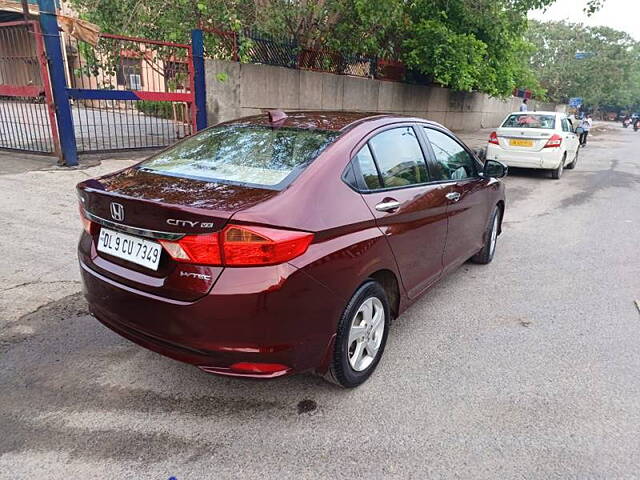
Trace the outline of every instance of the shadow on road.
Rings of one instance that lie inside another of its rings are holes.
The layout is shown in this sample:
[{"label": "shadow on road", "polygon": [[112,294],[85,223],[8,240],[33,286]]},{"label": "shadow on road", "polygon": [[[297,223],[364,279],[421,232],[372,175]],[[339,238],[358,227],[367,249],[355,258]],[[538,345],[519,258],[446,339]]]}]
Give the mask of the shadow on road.
[{"label": "shadow on road", "polygon": [[[0,389],[3,393],[0,403],[0,431],[13,433],[0,441],[0,455],[11,452],[38,451],[65,451],[73,458],[81,458],[159,461],[178,451],[195,456],[204,450],[218,449],[225,440],[216,435],[191,445],[182,434],[173,435],[167,431],[137,432],[116,422],[124,416],[146,418],[149,423],[158,417],[192,419],[196,422],[235,422],[239,425],[256,418],[277,420],[315,414],[318,407],[317,395],[340,401],[348,398],[351,392],[331,385],[320,378],[310,375],[298,375],[270,381],[228,378],[203,373],[194,367],[174,361],[144,349],[113,333],[88,314],[86,303],[80,292],[51,303],[20,319],[18,329],[5,331],[0,339],[0,354],[3,360],[0,370]],[[70,422],[68,416],[78,418]]]},{"label": "shadow on road", "polygon": [[540,179],[550,179],[550,170],[534,169],[528,168],[508,167],[508,176],[513,177],[539,178]]}]

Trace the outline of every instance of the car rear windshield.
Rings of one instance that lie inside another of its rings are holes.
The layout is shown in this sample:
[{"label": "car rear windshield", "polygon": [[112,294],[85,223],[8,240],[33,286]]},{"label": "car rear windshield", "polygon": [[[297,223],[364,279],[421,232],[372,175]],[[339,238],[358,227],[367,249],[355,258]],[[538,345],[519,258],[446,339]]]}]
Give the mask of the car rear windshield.
[{"label": "car rear windshield", "polygon": [[208,129],[183,141],[140,164],[139,168],[144,171],[216,182],[245,184],[274,189],[284,188],[338,136],[340,132],[280,127],[241,125],[229,125]]},{"label": "car rear windshield", "polygon": [[520,114],[513,114],[508,117],[503,124],[502,127],[511,128],[530,128],[553,129],[555,128],[555,115],[536,114],[528,113],[524,113]]}]

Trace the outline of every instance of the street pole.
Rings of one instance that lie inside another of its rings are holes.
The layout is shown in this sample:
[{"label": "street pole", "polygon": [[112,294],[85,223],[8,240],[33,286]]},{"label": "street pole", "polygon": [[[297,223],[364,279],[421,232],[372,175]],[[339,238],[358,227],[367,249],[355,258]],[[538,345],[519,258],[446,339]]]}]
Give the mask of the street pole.
[{"label": "street pole", "polygon": [[52,92],[56,113],[56,121],[60,138],[62,160],[66,166],[78,166],[77,148],[72,115],[67,89],[64,60],[62,50],[54,0],[38,0],[40,14],[39,17],[49,68]]},{"label": "street pole", "polygon": [[24,20],[27,21],[30,19],[29,9],[28,4],[28,0],[21,0],[21,3],[23,12]]},{"label": "street pole", "polygon": [[199,131],[207,127],[206,94],[205,68],[204,63],[204,54],[203,31],[200,29],[194,29],[191,33],[191,42],[193,59],[194,73],[194,101],[196,109],[196,131]]}]

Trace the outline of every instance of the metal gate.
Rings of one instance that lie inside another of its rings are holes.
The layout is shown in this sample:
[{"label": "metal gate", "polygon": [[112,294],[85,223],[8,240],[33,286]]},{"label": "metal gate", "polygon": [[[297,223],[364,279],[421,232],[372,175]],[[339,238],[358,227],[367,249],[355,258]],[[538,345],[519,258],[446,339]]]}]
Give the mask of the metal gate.
[{"label": "metal gate", "polygon": [[42,36],[38,22],[28,21],[0,22],[0,149],[6,149],[49,154],[59,152],[59,141],[52,98],[49,74]]},{"label": "metal gate", "polygon": [[108,34],[102,34],[96,47],[71,37],[66,37],[65,46],[69,79],[68,95],[72,103],[73,121],[78,152],[90,152],[150,148],[166,146],[194,132],[196,123],[196,109],[194,101],[194,67],[192,47],[188,45]]}]

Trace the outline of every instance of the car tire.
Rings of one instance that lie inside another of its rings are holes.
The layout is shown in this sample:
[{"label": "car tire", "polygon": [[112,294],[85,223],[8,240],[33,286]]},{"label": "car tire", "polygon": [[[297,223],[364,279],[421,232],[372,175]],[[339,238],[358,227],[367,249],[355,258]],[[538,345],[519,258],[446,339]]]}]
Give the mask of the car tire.
[{"label": "car tire", "polygon": [[497,243],[497,238],[499,231],[501,216],[501,212],[500,208],[496,206],[493,211],[485,235],[485,242],[481,250],[471,258],[471,262],[479,264],[488,264],[493,260]]},{"label": "car tire", "polygon": [[338,325],[333,354],[327,377],[328,380],[344,388],[352,388],[358,386],[367,380],[376,368],[383,354],[387,339],[390,320],[391,320],[389,302],[385,291],[380,284],[373,280],[369,280],[362,284],[351,298],[342,314]]},{"label": "car tire", "polygon": [[576,153],[572,162],[565,167],[565,168],[570,170],[575,168],[576,165],[578,161],[578,159],[580,147],[577,148]]},{"label": "car tire", "polygon": [[560,179],[564,170],[564,165],[566,161],[566,152],[565,152],[558,167],[554,170],[551,171],[551,178],[556,180]]}]

